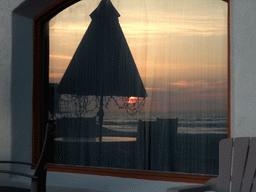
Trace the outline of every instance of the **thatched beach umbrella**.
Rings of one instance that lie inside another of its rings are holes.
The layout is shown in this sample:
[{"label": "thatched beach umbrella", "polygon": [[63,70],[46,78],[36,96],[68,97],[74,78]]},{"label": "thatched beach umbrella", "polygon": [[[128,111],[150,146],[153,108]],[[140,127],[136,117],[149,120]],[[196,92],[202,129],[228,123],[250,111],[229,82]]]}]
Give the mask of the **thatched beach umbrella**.
[{"label": "thatched beach umbrella", "polygon": [[[118,18],[120,15],[109,0],[102,0],[99,5],[90,15],[92,20],[75,53],[68,67],[59,84],[58,89],[58,94],[64,94],[80,96],[94,96],[99,98],[99,112],[98,112],[100,128],[100,144],[102,139],[103,105],[103,98],[107,96],[115,97],[126,97],[124,98],[134,97],[145,98],[147,94],[141,79],[135,63],[119,23]],[[101,143],[100,145],[100,154],[101,152]],[[126,107],[126,111],[130,109]],[[137,102],[142,101],[138,99]]]}]

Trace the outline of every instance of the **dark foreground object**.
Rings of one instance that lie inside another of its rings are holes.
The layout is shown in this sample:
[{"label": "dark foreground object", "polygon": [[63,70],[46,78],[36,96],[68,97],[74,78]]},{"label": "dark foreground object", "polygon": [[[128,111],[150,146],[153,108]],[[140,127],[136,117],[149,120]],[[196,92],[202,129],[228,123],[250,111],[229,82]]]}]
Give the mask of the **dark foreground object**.
[{"label": "dark foreground object", "polygon": [[0,185],[0,192],[28,192],[31,190],[29,189],[22,188],[10,187],[1,187]]}]

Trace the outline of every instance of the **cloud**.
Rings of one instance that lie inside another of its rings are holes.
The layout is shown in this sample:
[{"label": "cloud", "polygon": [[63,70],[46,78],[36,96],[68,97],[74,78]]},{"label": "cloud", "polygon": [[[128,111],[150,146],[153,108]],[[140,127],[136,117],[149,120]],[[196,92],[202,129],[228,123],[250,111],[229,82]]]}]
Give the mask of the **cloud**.
[{"label": "cloud", "polygon": [[146,87],[144,88],[148,91],[166,91],[166,89],[162,88],[154,87],[156,88]]},{"label": "cloud", "polygon": [[123,29],[127,36],[131,36],[135,34],[141,36],[143,36],[145,33],[151,36],[156,36],[163,33],[168,34],[172,34],[178,36],[192,36],[196,35],[205,36],[210,36],[214,35],[218,36],[227,34],[227,17],[225,14],[219,15],[214,14],[196,13],[190,14],[179,12],[181,13],[176,13],[165,11],[155,10],[151,10],[146,13],[140,12],[136,12],[136,14],[131,14],[130,10],[124,10],[120,18],[120,22]]},{"label": "cloud", "polygon": [[225,103],[227,99],[227,82],[225,81],[177,81],[179,82],[170,83],[169,92],[172,98],[172,101],[174,101],[178,103],[182,103],[187,102],[192,104],[193,103],[200,103],[209,102],[214,104],[215,102],[219,103],[221,102]]},{"label": "cloud", "polygon": [[60,55],[52,54],[51,53],[50,58],[60,59],[71,60],[72,58],[72,56],[66,55]]},{"label": "cloud", "polygon": [[[145,37],[145,35],[152,37],[156,37],[160,34],[172,34],[176,36],[192,36],[196,35],[207,36],[217,35],[218,36],[227,34],[227,18],[226,14],[217,14],[218,12],[213,13],[197,12],[192,14],[185,12],[172,12],[172,9],[168,11],[159,10],[155,10],[133,11],[126,7],[119,10],[121,17],[119,17],[120,24],[124,32],[127,37]],[[52,19],[50,23],[52,34],[67,34],[76,32],[77,33],[84,33],[91,22],[91,18],[89,16],[90,12],[86,13],[81,11],[81,6],[77,6],[75,11],[68,11],[62,12],[53,19]],[[89,6],[96,7],[97,4]]]},{"label": "cloud", "polygon": [[225,87],[227,86],[227,82],[225,81],[177,81],[179,82],[169,83],[169,85],[176,87],[174,86],[178,87],[195,88],[208,88],[206,89],[213,88],[218,88]]}]

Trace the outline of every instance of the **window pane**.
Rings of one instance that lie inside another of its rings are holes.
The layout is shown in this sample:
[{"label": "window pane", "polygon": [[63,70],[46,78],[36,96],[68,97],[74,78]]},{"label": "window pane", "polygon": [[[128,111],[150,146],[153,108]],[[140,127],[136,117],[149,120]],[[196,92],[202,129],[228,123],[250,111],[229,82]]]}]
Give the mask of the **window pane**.
[{"label": "window pane", "polygon": [[220,0],[159,0],[155,1],[135,0],[126,1],[114,0],[105,0],[99,1],[83,0],[66,9],[53,18],[49,23],[50,45],[49,80],[50,93],[49,102],[49,118],[56,120],[56,129],[54,143],[54,159],[53,163],[62,164],[160,171],[213,174],[218,174],[218,142],[227,136],[227,3]]}]

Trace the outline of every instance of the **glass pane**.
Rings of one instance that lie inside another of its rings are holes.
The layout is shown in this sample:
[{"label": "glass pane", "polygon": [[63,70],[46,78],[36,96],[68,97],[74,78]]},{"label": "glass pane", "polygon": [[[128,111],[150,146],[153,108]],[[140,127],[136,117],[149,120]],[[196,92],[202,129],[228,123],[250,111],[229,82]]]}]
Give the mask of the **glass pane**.
[{"label": "glass pane", "polygon": [[220,0],[159,0],[155,1],[135,0],[124,1],[118,0],[83,0],[65,9],[49,22],[50,29],[49,84],[50,89],[49,104],[49,118],[55,119],[56,125],[54,144],[54,159],[53,163],[62,164],[160,171],[211,174],[218,174],[218,142],[227,136],[227,3]]}]

